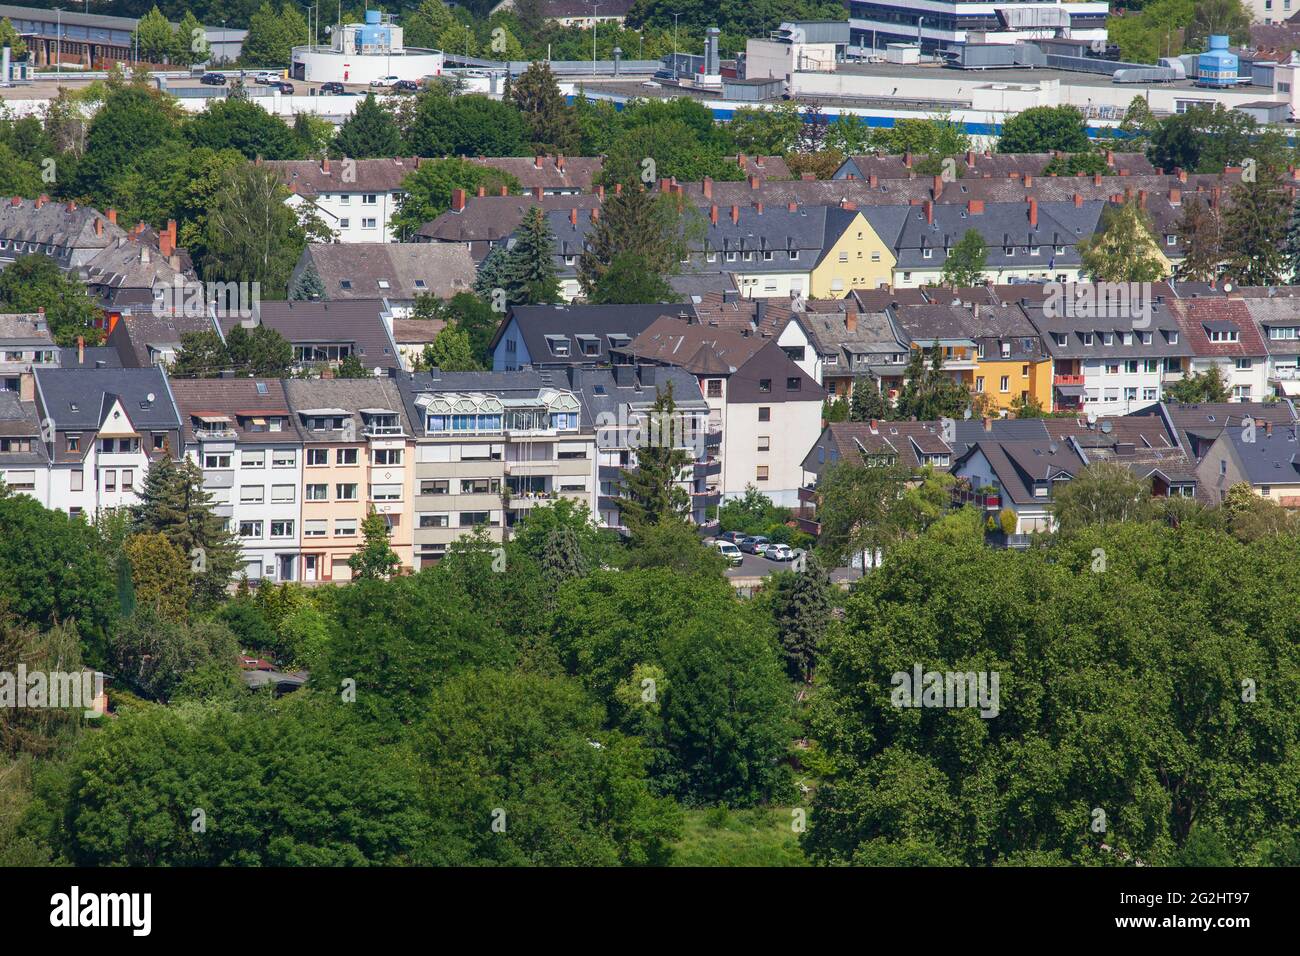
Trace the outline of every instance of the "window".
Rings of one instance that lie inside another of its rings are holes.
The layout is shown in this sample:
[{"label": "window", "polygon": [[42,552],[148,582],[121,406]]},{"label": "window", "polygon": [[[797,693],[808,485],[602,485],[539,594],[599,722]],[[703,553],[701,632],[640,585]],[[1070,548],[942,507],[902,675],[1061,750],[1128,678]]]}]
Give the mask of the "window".
[{"label": "window", "polygon": [[84,474],[83,469],[75,469],[70,472],[70,491],[83,491]]},{"label": "window", "polygon": [[765,465],[760,465],[756,467],[756,480],[763,482],[767,481],[769,477],[769,466]]},{"label": "window", "polygon": [[358,485],[355,483],[340,483],[336,485],[336,492],[335,496],[337,501],[353,501],[357,500],[358,494]]},{"label": "window", "polygon": [[262,521],[258,520],[246,520],[239,522],[238,529],[238,536],[242,538],[262,538]]},{"label": "window", "polygon": [[270,536],[273,538],[279,538],[292,537],[294,534],[294,520],[273,520],[270,525]]},{"label": "window", "polygon": [[976,393],[983,393],[985,380],[983,376],[976,376]]},{"label": "window", "polygon": [[265,451],[243,451],[240,455],[240,464],[242,468],[261,468],[265,466]]},{"label": "window", "polygon": [[328,494],[328,485],[323,483],[316,483],[305,485],[305,500],[314,501],[322,501],[327,500]]},{"label": "window", "polygon": [[377,194],[363,194],[362,201],[363,205],[377,205]]},{"label": "window", "polygon": [[79,451],[80,441],[80,435],[69,435],[67,438],[67,450],[70,452],[75,452]]},{"label": "window", "polygon": [[880,252],[876,251],[872,252],[870,258],[873,263],[879,263],[881,260],[881,256]]},{"label": "window", "polygon": [[758,436],[757,441],[757,451],[762,452],[770,451],[770,436]]},{"label": "window", "polygon": [[771,379],[759,379],[759,393],[770,393],[772,388],[771,383]]},{"label": "window", "polygon": [[796,376],[787,378],[786,387],[787,391],[801,391],[801,377]]},{"label": "window", "polygon": [[121,472],[121,490],[125,492],[133,491],[133,469],[123,469]]},{"label": "window", "polygon": [[420,484],[420,495],[445,495],[449,493],[449,480],[422,480]]},{"label": "window", "polygon": [[461,512],[459,516],[459,527],[473,527],[481,525],[495,526],[498,522],[491,519],[491,512],[483,511],[475,512]]},{"label": "window", "polygon": [[336,519],[334,526],[334,535],[340,537],[346,537],[355,536],[357,532],[357,524],[356,519]]},{"label": "window", "polygon": [[712,398],[722,398],[722,389],[723,383],[721,379],[709,379],[707,382],[707,397]]},{"label": "window", "polygon": [[207,469],[229,469],[231,466],[231,454],[206,454],[204,457],[204,467]]},{"label": "window", "polygon": [[1253,366],[1253,360],[1250,358],[1237,358],[1235,361],[1235,366],[1237,370],[1250,370]]},{"label": "window", "polygon": [[758,420],[761,422],[766,422],[770,421],[770,413],[771,411],[770,407],[759,407],[758,412]]},{"label": "window", "polygon": [[309,466],[323,466],[328,465],[328,449],[307,449],[307,459],[306,464]]},{"label": "window", "polygon": [[1009,391],[1009,376],[1000,376],[1000,391],[1004,393]]},{"label": "window", "polygon": [[376,229],[376,218],[363,218],[362,223],[362,229]]},{"label": "window", "polygon": [[272,485],[272,502],[291,502],[295,500],[295,485],[286,484],[282,485]]},{"label": "window", "polygon": [[356,465],[358,462],[358,449],[354,448],[347,448],[345,449],[338,449],[336,455],[336,464],[341,465]]},{"label": "window", "polygon": [[1091,332],[1085,332],[1080,334],[1084,345],[1090,347],[1093,345],[1093,336]]},{"label": "window", "polygon": [[264,499],[264,486],[260,485],[246,485],[241,487],[240,492],[240,499],[241,503],[250,504],[261,504]]},{"label": "window", "polygon": [[421,514],[419,517],[419,528],[446,528],[450,526],[449,515],[445,514]]},{"label": "window", "polygon": [[[345,217],[339,219],[339,227],[342,229],[346,229],[350,228],[350,219]],[[350,288],[351,284],[349,280],[342,280],[341,285],[345,288]]]},{"label": "window", "polygon": [[460,494],[477,494],[498,493],[500,489],[500,479],[479,478],[481,479],[462,479],[460,485]]},{"label": "window", "polygon": [[327,521],[324,519],[313,519],[311,520],[305,520],[303,526],[303,537],[322,537],[327,535]]},{"label": "window", "polygon": [[402,449],[375,449],[373,452],[373,460],[375,465],[385,465],[396,466],[402,464]]},{"label": "window", "polygon": [[392,501],[401,499],[402,486],[399,484],[372,484],[370,487],[370,499],[376,501]]},{"label": "window", "polygon": [[275,451],[272,455],[272,467],[277,468],[293,468],[296,463],[296,453],[292,450],[288,451]]}]

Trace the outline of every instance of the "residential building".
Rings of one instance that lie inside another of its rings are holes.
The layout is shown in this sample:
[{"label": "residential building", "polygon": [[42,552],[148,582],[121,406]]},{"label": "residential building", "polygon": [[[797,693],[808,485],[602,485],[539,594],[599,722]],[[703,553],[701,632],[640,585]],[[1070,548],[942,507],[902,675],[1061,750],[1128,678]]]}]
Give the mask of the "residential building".
[{"label": "residential building", "polygon": [[1192,350],[1191,371],[1195,373],[1205,372],[1215,366],[1220,371],[1234,401],[1249,402],[1262,398],[1268,390],[1269,347],[1245,300],[1232,298],[1193,298],[1172,300],[1171,308]]},{"label": "residential building", "polygon": [[1245,298],[1246,308],[1261,332],[1264,346],[1268,353],[1267,390],[1258,397],[1263,398],[1273,395],[1290,398],[1300,397],[1300,298],[1287,296],[1274,298]]},{"label": "residential building", "polygon": [[34,402],[23,399],[16,390],[0,390],[0,481],[8,492],[28,494],[44,506],[50,507],[50,474],[47,445],[42,440],[40,419]]},{"label": "residential building", "polygon": [[326,157],[320,160],[297,160],[267,161],[262,164],[275,171],[292,194],[286,203],[296,209],[304,205],[311,207],[331,231],[335,241],[344,243],[373,242],[389,242],[395,239],[391,226],[391,218],[397,211],[403,191],[402,183],[418,166],[420,158],[332,159]]},{"label": "residential building", "polygon": [[320,300],[341,301],[358,299],[383,300],[394,317],[410,317],[417,298],[428,295],[446,300],[459,293],[472,291],[476,268],[466,245],[449,243],[358,243],[314,243],[306,245],[290,278],[289,289],[296,289],[304,273],[314,269],[325,290]]},{"label": "residential building", "polygon": [[217,326],[212,317],[201,312],[195,313],[184,309],[174,312],[155,312],[152,308],[111,316],[106,345],[115,350],[122,367],[139,368],[154,366],[171,366],[182,343],[180,338],[187,333],[210,332],[217,331]]},{"label": "residential building", "polygon": [[988,490],[984,498],[987,505],[1002,510],[1010,509],[1016,516],[1016,526],[1001,529],[1011,545],[1023,544],[1030,533],[1055,531],[1056,521],[1051,507],[1058,489],[1076,476],[1086,464],[1075,443],[1044,438],[1026,442],[982,440],[972,445],[954,462],[952,473],[962,481],[965,489],[978,495]]},{"label": "residential building", "polygon": [[173,379],[170,384],[181,415],[185,454],[203,470],[204,488],[211,496],[215,514],[226,519],[240,546],[244,574],[251,580],[298,581],[302,534],[303,464],[303,441],[289,406],[284,385],[280,380],[224,377],[205,379]]},{"label": "residential building", "polygon": [[489,344],[495,371],[514,371],[530,365],[536,367],[566,367],[570,365],[611,365],[611,353],[626,350],[633,339],[663,315],[678,315],[684,322],[689,312],[686,306],[656,305],[575,305],[512,306]]},{"label": "residential building", "polygon": [[447,324],[441,319],[394,318],[392,323],[393,337],[400,357],[402,369],[406,371],[414,371],[417,363],[423,360],[424,348],[432,343]]},{"label": "residential building", "polygon": [[595,433],[564,373],[526,369],[512,372],[423,372],[400,378],[401,398],[413,429],[412,464],[407,470],[412,490],[414,559],[418,568],[441,559],[452,542],[482,526],[496,542],[531,509],[563,497],[582,502],[595,514]]},{"label": "residential building", "polygon": [[515,196],[506,195],[506,187],[501,187],[501,194],[493,196],[462,197],[454,190],[450,209],[421,227],[410,242],[461,243],[467,245],[475,262],[481,262],[495,246],[507,246],[527,211],[534,206],[540,206],[545,211],[577,209],[581,217],[600,206],[604,188],[599,186],[596,194],[575,195],[567,194]]},{"label": "residential building", "polygon": [[[690,518],[700,526],[714,519],[720,499],[721,461],[719,455],[720,434],[709,434],[709,407],[700,394],[697,380],[686,370],[668,366],[618,364],[610,368],[569,367],[569,380],[581,399],[596,432],[596,505],[602,525],[612,528],[625,527],[616,502],[625,469],[634,471],[638,463],[637,448],[656,438],[661,441],[671,436],[675,446],[686,451],[692,460],[679,485],[690,497]],[[671,391],[676,420],[656,426],[651,417],[656,400]]]},{"label": "residential building", "polygon": [[1297,439],[1297,424],[1275,425],[1272,421],[1248,419],[1249,423],[1224,428],[1207,451],[1197,467],[1197,474],[1213,503],[1222,503],[1232,485],[1244,482],[1258,495],[1288,509],[1300,509],[1300,443]]},{"label": "residential building", "polygon": [[892,401],[901,387],[910,349],[909,343],[900,338],[900,332],[887,311],[857,311],[856,299],[844,299],[844,311],[829,312],[807,311],[798,317],[798,324],[807,330],[818,359],[814,376],[834,399],[849,400],[855,380],[868,376],[877,380],[886,399]]},{"label": "residential building", "polygon": [[391,333],[392,311],[383,299],[372,298],[340,301],[263,301],[256,306],[251,320],[228,314],[217,317],[224,337],[236,324],[264,325],[280,333],[292,345],[294,369],[335,368],[347,357],[355,355],[367,371],[377,370],[384,372],[401,368],[399,352]]},{"label": "residential building", "polygon": [[55,346],[43,310],[37,313],[0,314],[0,391],[19,393],[24,401],[31,401],[34,394],[32,372],[35,367],[58,367],[61,355]]},{"label": "residential building", "polygon": [[510,175],[519,183],[521,195],[535,196],[540,188],[542,196],[577,195],[592,192],[593,181],[602,169],[604,160],[600,157],[568,157],[561,155],[538,154],[534,157],[467,157],[467,161]]},{"label": "residential building", "polygon": [[34,371],[36,407],[42,423],[42,439],[50,460],[50,506],[75,514],[95,515],[100,510],[135,505],[150,463],[167,453],[177,459],[181,452],[181,421],[166,376],[161,368],[73,368],[38,368]]},{"label": "residential building", "polygon": [[363,543],[362,524],[372,510],[388,523],[391,546],[404,568],[413,568],[412,489],[413,431],[395,380],[377,377],[364,379],[336,379],[286,380],[283,384],[296,427],[303,440],[300,579],[305,582],[340,582],[352,579],[348,560]]},{"label": "residential building", "polygon": [[709,409],[709,432],[722,432],[717,439],[721,464],[718,486],[724,501],[743,496],[748,486],[754,486],[777,505],[795,507],[804,479],[801,463],[820,430],[825,390],[796,365],[773,339],[695,325],[665,315],[634,339],[628,351],[638,361],[677,366],[695,375]]}]

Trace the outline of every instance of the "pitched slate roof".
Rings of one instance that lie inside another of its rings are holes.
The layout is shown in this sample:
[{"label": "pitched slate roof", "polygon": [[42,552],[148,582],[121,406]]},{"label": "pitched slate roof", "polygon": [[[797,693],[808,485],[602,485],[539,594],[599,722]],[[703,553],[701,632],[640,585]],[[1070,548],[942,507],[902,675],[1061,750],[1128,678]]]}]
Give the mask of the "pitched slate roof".
[{"label": "pitched slate roof", "polygon": [[557,189],[575,189],[584,193],[590,192],[595,178],[603,168],[602,157],[580,157],[541,155],[530,157],[466,157],[467,161],[503,172],[513,176],[525,191],[540,187],[546,190]]},{"label": "pitched slate roof", "polygon": [[1073,479],[1085,465],[1071,443],[1039,440],[1020,442],[980,441],[970,447],[963,457],[969,456],[976,448],[983,453],[1004,491],[1014,504],[1044,504],[1053,500],[1050,492],[1046,497],[1033,495],[1034,482],[1050,482],[1062,477]]},{"label": "pitched slate roof", "polygon": [[1300,483],[1300,443],[1297,439],[1297,426],[1293,425],[1256,428],[1251,441],[1247,441],[1245,432],[1239,428],[1230,429],[1227,436],[1248,481],[1254,486]]},{"label": "pitched slate roof", "polygon": [[[802,463],[805,470],[819,472],[824,465],[836,461],[860,461],[862,456],[892,455],[899,464],[918,470],[924,463],[922,455],[953,455],[953,448],[941,438],[942,424],[931,421],[880,421],[876,422],[829,422],[816,445]],[[818,461],[818,445],[826,451],[826,462]]]},{"label": "pitched slate roof", "polygon": [[315,430],[310,427],[310,417],[306,413],[315,410],[339,410],[354,423],[356,440],[360,440],[365,426],[362,410],[381,409],[396,414],[405,435],[411,435],[412,431],[403,398],[395,381],[386,377],[369,377],[364,379],[290,379],[283,382],[286,397],[298,431],[305,441],[336,442],[342,440],[340,433],[334,430]]},{"label": "pitched slate roof", "polygon": [[534,206],[540,206],[544,211],[577,209],[584,212],[600,206],[600,198],[596,195],[585,194],[581,195],[546,195],[539,201],[530,196],[470,196],[463,210],[446,212],[422,226],[415,236],[420,241],[453,242],[503,242],[516,231],[526,212]]},{"label": "pitched slate roof", "polygon": [[[359,359],[367,369],[400,367],[400,359],[384,319],[386,310],[382,300],[373,298],[342,301],[261,301],[255,320],[278,332],[293,345],[348,343],[354,347]],[[219,321],[224,335],[242,321],[237,315],[219,316]]]},{"label": "pitched slate roof", "polygon": [[277,173],[282,183],[293,192],[308,199],[314,199],[322,194],[342,193],[391,192],[399,190],[404,179],[416,169],[420,159],[413,157],[359,159],[346,161],[337,159],[320,162],[313,160],[264,161],[263,165]]},{"label": "pitched slate roof", "polygon": [[[1172,309],[1195,354],[1199,356],[1248,357],[1265,357],[1268,353],[1267,347],[1244,299],[1180,299],[1172,301]],[[1210,341],[1210,331],[1236,330],[1239,334],[1236,342]]]},{"label": "pitched slate roof", "polygon": [[[625,336],[630,342],[662,315],[687,315],[687,307],[668,305],[536,305],[512,307],[508,318],[499,326],[489,347],[494,349],[510,323],[514,323],[534,364],[609,364],[610,336]],[[568,356],[556,356],[548,343],[548,336],[561,336],[568,342]],[[580,346],[579,337],[598,342],[598,353],[588,356]]]},{"label": "pitched slate roof", "polygon": [[456,243],[320,243],[307,245],[297,267],[303,270],[308,263],[314,267],[325,288],[325,298],[331,300],[387,298],[410,301],[424,293],[446,299],[471,289],[476,273],[476,267],[467,247]]},{"label": "pitched slate roof", "polygon": [[22,401],[17,393],[9,391],[0,391],[0,438],[29,439],[29,451],[11,450],[0,454],[0,467],[7,466],[42,465],[48,461],[46,446],[41,440],[41,427],[35,403]]},{"label": "pitched slate roof", "polygon": [[180,344],[182,335],[189,332],[216,331],[210,316],[187,314],[183,310],[175,314],[157,314],[151,310],[134,311],[117,319],[106,342],[117,351],[122,367],[147,367],[154,364],[153,351],[175,350]]},{"label": "pitched slate roof", "polygon": [[[201,415],[226,416],[238,442],[298,444],[302,440],[282,380],[276,379],[227,378],[207,379],[172,379],[171,384],[174,396],[181,413],[184,439],[187,443],[195,441],[195,425]],[[286,420],[281,431],[271,431],[264,427],[257,430],[255,420],[281,416]]]},{"label": "pitched slate roof", "polygon": [[1284,295],[1279,297],[1267,298],[1248,297],[1244,299],[1248,312],[1262,330],[1262,336],[1265,346],[1271,354],[1296,355],[1300,350],[1300,337],[1287,339],[1274,339],[1269,337],[1269,328],[1300,328],[1300,297],[1292,295]]}]

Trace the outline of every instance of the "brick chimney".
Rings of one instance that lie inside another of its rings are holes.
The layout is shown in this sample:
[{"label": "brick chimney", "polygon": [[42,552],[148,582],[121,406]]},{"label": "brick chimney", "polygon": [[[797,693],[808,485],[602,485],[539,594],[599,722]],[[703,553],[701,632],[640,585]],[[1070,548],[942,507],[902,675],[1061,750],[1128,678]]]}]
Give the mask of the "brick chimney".
[{"label": "brick chimney", "polygon": [[1169,189],[1168,196],[1169,205],[1180,205],[1181,201],[1181,189],[1176,187]]},{"label": "brick chimney", "polygon": [[737,158],[737,164],[741,169],[745,169],[747,165],[747,156],[743,153],[738,153]]},{"label": "brick chimney", "polygon": [[499,195],[504,197],[509,195],[507,186],[503,185],[499,187]]},{"label": "brick chimney", "polygon": [[857,206],[855,202],[846,199],[841,201],[840,208],[847,211],[853,211],[857,209]]},{"label": "brick chimney", "polygon": [[95,221],[95,230],[96,236],[103,236],[103,220],[98,218]]},{"label": "brick chimney", "polygon": [[1211,204],[1212,208],[1217,210],[1219,206],[1221,189],[1218,186],[1214,186],[1211,191],[1211,197],[1212,195]]},{"label": "brick chimney", "polygon": [[605,196],[605,187],[602,185],[597,185],[596,189],[596,193],[599,202],[603,203]]},{"label": "brick chimney", "polygon": [[938,201],[942,195],[944,183],[943,176],[941,175],[935,175],[933,178],[932,188],[933,200]]},{"label": "brick chimney", "polygon": [[754,204],[755,209],[759,215],[763,215],[763,202],[759,201]]},{"label": "brick chimney", "polygon": [[1113,150],[1107,150],[1106,157],[1106,162],[1108,167],[1115,168],[1115,155]]},{"label": "brick chimney", "polygon": [[757,175],[753,175],[749,177],[749,183],[751,190],[757,190],[760,185],[760,180]]},{"label": "brick chimney", "polygon": [[1138,199],[1139,207],[1146,210],[1147,204],[1147,197],[1148,195],[1146,190],[1138,190]]},{"label": "brick chimney", "polygon": [[732,224],[738,224],[739,216],[739,206],[732,204],[730,213]]},{"label": "brick chimney", "polygon": [[1033,175],[1026,173],[1023,179],[1023,185],[1027,188],[1033,187],[1034,180]]},{"label": "brick chimney", "polygon": [[904,166],[909,169],[913,166],[912,154],[910,152],[906,152],[903,158]]},{"label": "brick chimney", "polygon": [[18,196],[13,196],[10,201],[10,206],[17,207],[22,205],[24,200]]},{"label": "brick chimney", "polygon": [[534,187],[533,191],[534,197],[538,202],[542,201],[544,194],[544,188],[539,185]]},{"label": "brick chimney", "polygon": [[322,157],[321,164],[321,170],[324,175],[329,175],[331,170],[330,161],[329,157],[327,155]]},{"label": "brick chimney", "polygon": [[1099,173],[1095,173],[1093,178],[1094,186],[1102,186],[1103,175]]},{"label": "brick chimney", "polygon": [[1073,199],[1075,208],[1081,208],[1083,204],[1083,197],[1080,193],[1075,193]]},{"label": "brick chimney", "polygon": [[599,221],[599,215],[600,211],[599,208],[594,208],[590,210],[590,222],[595,223]]},{"label": "brick chimney", "polygon": [[482,198],[486,197],[486,190],[485,186],[480,185],[477,189],[477,197]]},{"label": "brick chimney", "polygon": [[451,197],[451,211],[458,213],[463,211],[466,205],[466,193],[464,189],[458,188],[452,190]]},{"label": "brick chimney", "polygon": [[716,227],[718,218],[718,208],[716,204],[712,204],[710,207],[710,211],[709,215],[711,224]]},{"label": "brick chimney", "polygon": [[845,312],[845,328],[848,333],[855,333],[857,325],[857,314],[854,312]]},{"label": "brick chimney", "polygon": [[85,341],[84,336],[78,335],[76,340],[77,348],[77,357],[78,365],[83,365],[85,360]]},{"label": "brick chimney", "polygon": [[75,201],[70,200],[67,204],[66,208],[68,212],[75,212],[77,208],[77,205]]},{"label": "brick chimney", "polygon": [[992,432],[992,417],[984,416],[982,421],[985,432]]},{"label": "brick chimney", "polygon": [[972,216],[977,215],[982,215],[984,212],[984,201],[973,199],[968,201],[967,207],[968,215]]},{"label": "brick chimney", "polygon": [[764,168],[764,158],[761,154],[755,158],[755,163],[756,167],[760,169]]},{"label": "brick chimney", "polygon": [[803,172],[800,177],[801,181],[816,181],[816,174],[811,172]]},{"label": "brick chimney", "polygon": [[160,253],[164,259],[169,258],[175,250],[176,244],[176,220],[169,220],[166,228],[160,233],[159,240],[159,249]]},{"label": "brick chimney", "polygon": [[973,168],[976,164],[976,154],[974,150],[968,150],[966,154],[966,164],[968,168]]},{"label": "brick chimney", "polygon": [[1038,224],[1038,206],[1036,198],[1028,197],[1028,217],[1030,226],[1036,228]]},{"label": "brick chimney", "polygon": [[790,201],[787,206],[788,212],[792,213],[796,212],[798,208],[798,204],[796,202]]},{"label": "brick chimney", "polygon": [[878,175],[874,174],[870,174],[868,182],[869,182],[869,187],[873,189],[879,187],[879,179]]},{"label": "brick chimney", "polygon": [[537,154],[535,157],[535,169],[542,169],[546,158],[544,154]]},{"label": "brick chimney", "polygon": [[577,208],[575,207],[570,209],[569,219],[572,226],[576,228],[577,222]]},{"label": "brick chimney", "polygon": [[1123,177],[1129,176],[1131,171],[1128,168],[1118,169],[1118,176]]},{"label": "brick chimney", "polygon": [[615,183],[614,192],[616,196],[621,195],[623,187],[623,183]]},{"label": "brick chimney", "polygon": [[563,172],[565,167],[565,158],[561,155],[557,154],[556,158],[555,163],[557,170]]},{"label": "brick chimney", "polygon": [[49,198],[48,195],[42,194],[35,200],[35,208],[38,209],[42,208],[45,204],[49,202]]},{"label": "brick chimney", "polygon": [[711,177],[705,176],[702,181],[702,194],[705,199],[711,200],[713,197],[713,181]]},{"label": "brick chimney", "polygon": [[924,211],[927,223],[928,224],[933,224],[934,214],[934,206],[932,201],[926,200],[924,203]]}]

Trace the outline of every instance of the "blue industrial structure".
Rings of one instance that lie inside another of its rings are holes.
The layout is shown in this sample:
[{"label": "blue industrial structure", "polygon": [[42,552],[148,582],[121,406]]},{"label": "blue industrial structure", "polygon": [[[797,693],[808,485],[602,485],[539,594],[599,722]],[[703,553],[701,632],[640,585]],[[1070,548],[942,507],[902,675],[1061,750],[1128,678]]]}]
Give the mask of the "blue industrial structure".
[{"label": "blue industrial structure", "polygon": [[1197,58],[1197,85],[1211,87],[1224,88],[1238,86],[1238,56],[1229,50],[1229,37],[1224,35],[1211,35],[1209,39],[1209,49]]}]

